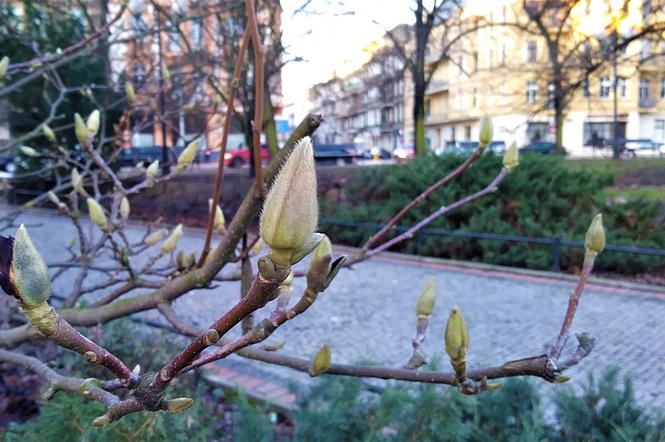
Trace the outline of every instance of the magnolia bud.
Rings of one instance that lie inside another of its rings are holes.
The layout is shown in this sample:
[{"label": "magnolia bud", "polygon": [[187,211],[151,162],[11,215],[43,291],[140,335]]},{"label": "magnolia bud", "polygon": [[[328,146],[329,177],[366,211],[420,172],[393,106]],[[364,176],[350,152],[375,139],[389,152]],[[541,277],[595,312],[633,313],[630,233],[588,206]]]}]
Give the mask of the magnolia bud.
[{"label": "magnolia bud", "polygon": [[101,230],[105,231],[108,227],[108,223],[107,218],[101,205],[94,199],[89,197],[86,201],[87,203],[90,218]]},{"label": "magnolia bud", "polygon": [[436,300],[436,294],[435,283],[434,279],[430,279],[422,290],[416,304],[416,311],[418,318],[427,318],[432,315],[433,310]]},{"label": "magnolia bud", "polygon": [[96,418],[92,421],[92,425],[98,427],[102,428],[108,426],[111,422],[111,420],[109,416],[105,414]]},{"label": "magnolia bud", "polygon": [[[218,231],[222,231],[224,228],[225,224],[225,220],[223,212],[219,205],[217,205],[215,210],[214,229]],[[209,205],[209,210],[212,210],[212,199],[208,199]]]},{"label": "magnolia bud", "polygon": [[178,224],[173,230],[171,234],[164,242],[161,247],[162,254],[167,254],[174,250],[178,243],[182,237],[183,233],[183,229],[182,224]]},{"label": "magnolia bud", "polygon": [[157,175],[159,167],[159,160],[155,160],[150,164],[146,170],[146,177],[150,178],[154,178]]},{"label": "magnolia bud", "polygon": [[457,307],[453,307],[448,319],[445,330],[445,349],[451,360],[454,363],[460,364],[465,362],[466,358],[466,354],[469,344],[468,330],[463,316]]},{"label": "magnolia bud", "polygon": [[167,411],[174,413],[178,413],[184,411],[192,406],[194,402],[192,398],[175,398],[177,399],[167,400]]},{"label": "magnolia bud", "polygon": [[39,154],[33,147],[23,145],[19,147],[20,152],[24,155],[30,157],[37,157],[40,155]]},{"label": "magnolia bud", "polygon": [[76,168],[71,169],[71,180],[72,186],[76,192],[82,195],[85,193],[83,185],[83,177],[81,176]]},{"label": "magnolia bud", "polygon": [[4,55],[0,61],[0,82],[3,82],[6,76],[9,64],[9,57],[5,56]]},{"label": "magnolia bud", "polygon": [[571,378],[570,376],[560,375],[559,375],[555,377],[554,382],[560,384],[568,382]]},{"label": "magnolia bud", "polygon": [[120,204],[120,211],[121,217],[123,220],[127,220],[129,216],[130,212],[130,205],[129,201],[127,197],[123,197]]},{"label": "magnolia bud", "polygon": [[271,256],[277,263],[285,265],[292,264],[290,257],[294,252],[302,248],[312,236],[318,222],[317,182],[313,154],[312,143],[310,137],[305,137],[297,143],[275,180],[265,200],[260,221],[260,234],[263,239],[271,248]]},{"label": "magnolia bud", "polygon": [[187,266],[189,267],[193,267],[196,263],[196,256],[194,252],[192,252],[188,257],[187,262]]},{"label": "magnolia bud", "polygon": [[146,237],[145,242],[147,244],[151,246],[152,246],[158,243],[168,232],[165,228],[160,228]]},{"label": "magnolia bud", "polygon": [[178,270],[182,271],[183,270],[187,268],[187,259],[183,250],[179,250],[176,257],[176,262]]},{"label": "magnolia bud", "polygon": [[169,70],[166,65],[163,65],[162,68],[162,75],[164,79],[165,80],[169,80],[171,75]]},{"label": "magnolia bud", "polygon": [[89,116],[86,122],[86,126],[88,131],[90,135],[94,137],[98,133],[100,125],[100,114],[99,110],[93,110]]},{"label": "magnolia bud", "polygon": [[129,104],[132,105],[136,98],[135,90],[131,82],[127,81],[125,84],[125,88],[126,98]]},{"label": "magnolia bud", "polygon": [[310,368],[310,376],[314,377],[326,372],[330,368],[331,362],[331,355],[329,346],[325,343],[315,355]]},{"label": "magnolia bud", "polygon": [[183,170],[190,166],[194,160],[198,151],[199,142],[200,141],[196,140],[189,143],[179,156],[177,160],[177,170]]},{"label": "magnolia bud", "polygon": [[78,141],[82,148],[87,148],[89,140],[89,135],[88,128],[79,113],[75,113],[75,133]]},{"label": "magnolia bud", "polygon": [[59,198],[58,197],[54,192],[50,191],[47,194],[48,197],[51,202],[57,206],[59,206],[60,202]]},{"label": "magnolia bud", "polygon": [[25,309],[31,309],[45,303],[49,298],[51,294],[50,279],[47,267],[31,240],[25,227],[21,225],[17,231],[15,239],[0,236],[0,285],[7,294],[16,297]]},{"label": "magnolia bud", "polygon": [[493,136],[493,126],[490,118],[485,116],[481,119],[479,136],[479,140],[480,144],[483,148],[489,144],[492,140]]},{"label": "magnolia bud", "polygon": [[49,142],[55,143],[57,140],[56,136],[54,132],[48,125],[44,125],[42,128],[43,135],[47,138]]},{"label": "magnolia bud", "polygon": [[605,233],[602,221],[602,214],[598,214],[594,216],[594,217],[586,233],[585,240],[585,249],[590,252],[600,253],[604,250],[605,246]]},{"label": "magnolia bud", "polygon": [[315,249],[311,257],[307,271],[307,285],[317,292],[323,291],[327,286],[328,275],[329,275],[331,269],[332,255],[332,249],[330,241],[327,236],[323,235],[323,239],[319,243]]},{"label": "magnolia bud", "polygon": [[503,162],[504,167],[509,171],[518,166],[519,164],[518,157],[519,155],[517,146],[514,141],[508,148],[504,155]]}]

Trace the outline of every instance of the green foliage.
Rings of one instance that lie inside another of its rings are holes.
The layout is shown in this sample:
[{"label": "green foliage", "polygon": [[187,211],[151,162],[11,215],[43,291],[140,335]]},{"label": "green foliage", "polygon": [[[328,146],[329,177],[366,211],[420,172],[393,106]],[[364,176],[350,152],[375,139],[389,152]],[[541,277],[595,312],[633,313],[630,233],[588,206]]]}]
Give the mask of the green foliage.
[{"label": "green foliage", "polygon": [[238,408],[235,414],[234,427],[235,437],[237,441],[250,442],[270,442],[272,439],[272,429],[269,417],[264,409],[250,402],[245,394],[240,392],[235,401]]},{"label": "green foliage", "polygon": [[[603,212],[608,244],[664,248],[665,244],[665,225],[662,221],[662,205],[657,201],[634,197],[620,203],[606,196],[605,188],[613,184],[613,174],[605,171],[569,167],[563,158],[526,154],[520,161],[520,166],[503,181],[497,193],[464,206],[433,222],[429,228],[551,238],[559,237],[581,241],[592,218],[598,212]],[[384,223],[430,185],[461,164],[464,158],[456,156],[431,156],[418,158],[410,163],[378,168],[366,168],[357,181],[346,186],[351,204],[342,206],[323,204],[324,217],[370,223]],[[395,247],[396,251],[538,269],[552,268],[553,255],[551,246],[462,238],[426,236],[419,240],[415,238]],[[489,153],[481,158],[462,176],[432,194],[399,223],[405,226],[412,225],[441,207],[481,189],[493,179],[501,168],[501,158]],[[604,252],[597,261],[597,269],[629,273],[638,273],[664,265],[661,258]],[[374,232],[368,229],[328,226],[325,231],[334,241],[360,246]],[[563,268],[573,271],[581,265],[582,249],[563,249],[561,259]]]}]

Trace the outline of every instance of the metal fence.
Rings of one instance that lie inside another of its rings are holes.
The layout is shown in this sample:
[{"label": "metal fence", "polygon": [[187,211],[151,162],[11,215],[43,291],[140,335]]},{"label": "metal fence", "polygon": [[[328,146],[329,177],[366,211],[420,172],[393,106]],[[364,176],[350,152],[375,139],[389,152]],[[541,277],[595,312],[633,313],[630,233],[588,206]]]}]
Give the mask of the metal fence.
[{"label": "metal fence", "polygon": [[[561,249],[566,248],[584,249],[584,242],[564,239],[559,236],[554,238],[534,237],[477,232],[441,229],[437,228],[425,228],[420,230],[414,235],[416,243],[415,247],[416,255],[421,252],[423,240],[428,236],[490,240],[504,242],[513,242],[548,246],[552,248],[552,270],[561,272]],[[661,249],[614,245],[606,245],[605,251],[660,257],[665,259],[665,250]],[[358,222],[324,218],[320,223],[329,226],[335,226],[358,229],[365,229],[377,233],[385,224]],[[408,230],[410,226],[394,226],[393,231],[398,234]]]}]

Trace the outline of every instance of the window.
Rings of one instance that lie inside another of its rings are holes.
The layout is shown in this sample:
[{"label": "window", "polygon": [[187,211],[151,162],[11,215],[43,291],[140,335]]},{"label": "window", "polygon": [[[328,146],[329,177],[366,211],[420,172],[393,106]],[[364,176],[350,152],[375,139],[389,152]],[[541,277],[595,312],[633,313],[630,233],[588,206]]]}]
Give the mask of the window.
[{"label": "window", "polygon": [[537,86],[536,81],[532,80],[528,80],[527,83],[526,92],[526,96],[527,102],[532,104],[536,102],[537,94]]},{"label": "window", "polygon": [[600,83],[600,89],[599,96],[602,98],[608,98],[610,95],[611,82],[609,77],[606,76],[601,78]]},{"label": "window", "polygon": [[202,21],[199,17],[190,21],[190,36],[191,44],[195,47],[201,47],[203,40],[203,30]]},{"label": "window", "polygon": [[477,88],[473,88],[473,92],[472,101],[473,107],[477,107],[478,105],[478,90]]},{"label": "window", "polygon": [[642,99],[648,99],[649,97],[649,80],[647,79],[640,79],[639,86],[639,98]]},{"label": "window", "polygon": [[626,98],[627,96],[627,81],[625,77],[619,77],[617,80],[617,85],[618,93],[622,98]]},{"label": "window", "polygon": [[645,60],[649,58],[651,54],[650,47],[651,49],[651,43],[648,39],[644,39],[642,40],[641,53],[641,60]]},{"label": "window", "polygon": [[583,95],[585,98],[589,98],[591,94],[590,91],[589,79],[587,78],[585,78],[582,83]]},{"label": "window", "polygon": [[662,77],[660,81],[660,97],[661,99],[665,99],[665,77]]},{"label": "window", "polygon": [[168,35],[168,41],[169,39],[168,47],[169,51],[174,52],[179,52],[181,45],[181,36],[178,29],[169,30]]},{"label": "window", "polygon": [[465,126],[465,140],[471,140],[471,126],[467,126],[469,125]]},{"label": "window", "polygon": [[527,62],[532,63],[536,62],[537,56],[537,42],[533,40],[531,40],[527,42]]},{"label": "window", "polygon": [[665,120],[661,119],[656,119],[654,122],[654,141],[663,142],[665,142]]},{"label": "window", "polygon": [[132,14],[131,25],[135,36],[140,36],[146,32],[147,28],[145,23],[141,12]]}]

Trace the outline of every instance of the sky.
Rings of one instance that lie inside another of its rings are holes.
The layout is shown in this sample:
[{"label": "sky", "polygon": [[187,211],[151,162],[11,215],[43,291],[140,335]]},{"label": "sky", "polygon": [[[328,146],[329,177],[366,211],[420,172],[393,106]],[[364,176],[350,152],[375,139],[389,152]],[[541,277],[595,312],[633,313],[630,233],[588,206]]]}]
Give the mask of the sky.
[{"label": "sky", "polygon": [[[341,75],[358,66],[363,58],[363,48],[383,35],[385,31],[401,23],[410,23],[414,20],[410,7],[413,2],[409,0],[312,0],[306,9],[316,13],[293,13],[304,4],[306,0],[282,0],[282,40],[287,49],[286,60],[301,56],[304,61],[287,63],[282,70],[282,78],[284,102],[284,116],[289,117],[293,116],[296,124],[309,112],[308,90],[314,84],[329,80],[335,71]],[[350,11],[354,14],[344,14]]]}]

